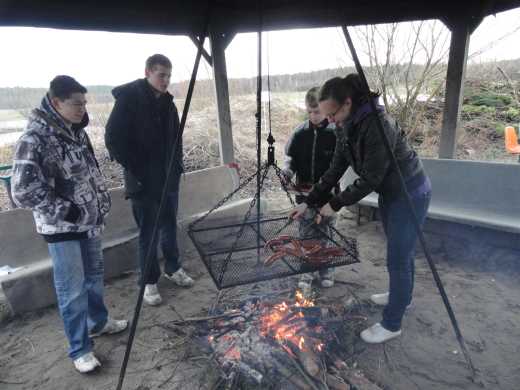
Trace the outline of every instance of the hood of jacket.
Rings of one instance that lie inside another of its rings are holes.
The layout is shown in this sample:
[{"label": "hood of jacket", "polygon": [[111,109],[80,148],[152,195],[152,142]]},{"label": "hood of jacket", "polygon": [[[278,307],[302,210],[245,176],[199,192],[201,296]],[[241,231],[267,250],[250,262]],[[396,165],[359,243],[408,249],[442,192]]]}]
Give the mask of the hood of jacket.
[{"label": "hood of jacket", "polygon": [[[115,99],[128,95],[135,96],[136,92],[141,98],[145,97],[154,98],[153,89],[145,78],[139,79],[133,81],[116,87],[112,90],[112,94]],[[173,100],[173,96],[167,91],[165,94],[171,102]]]},{"label": "hood of jacket", "polygon": [[70,139],[75,142],[79,141],[73,136],[77,131],[83,129],[88,125],[89,121],[88,112],[84,115],[81,122],[77,124],[72,124],[71,128],[68,127],[65,120],[55,109],[52,105],[48,93],[42,100],[39,108],[35,109],[31,112],[30,120],[38,123],[41,126],[31,126],[33,130],[35,129],[43,133],[47,132],[56,134]]}]

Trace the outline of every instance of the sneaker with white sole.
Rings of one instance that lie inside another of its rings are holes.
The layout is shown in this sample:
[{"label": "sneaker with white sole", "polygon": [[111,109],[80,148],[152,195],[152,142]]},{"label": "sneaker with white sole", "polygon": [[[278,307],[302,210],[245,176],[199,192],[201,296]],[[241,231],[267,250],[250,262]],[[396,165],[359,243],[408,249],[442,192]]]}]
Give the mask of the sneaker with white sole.
[{"label": "sneaker with white sole", "polygon": [[372,326],[362,331],[360,335],[364,342],[371,343],[371,344],[382,343],[392,339],[401,335],[402,331],[400,330],[394,332],[386,329],[379,323],[377,323]]},{"label": "sneaker with white sole", "polygon": [[389,298],[389,292],[384,292],[386,293],[374,294],[370,296],[370,301],[375,304],[377,305],[384,306],[388,304]]},{"label": "sneaker with white sole", "polygon": [[311,291],[312,281],[313,283],[314,277],[312,273],[310,274],[304,274],[300,276],[298,283],[298,287],[305,296],[309,295]]},{"label": "sneaker with white sole", "polygon": [[329,268],[327,269],[321,270],[319,273],[321,281],[321,286],[325,288],[329,288],[334,286],[334,268]]},{"label": "sneaker with white sole", "polygon": [[145,289],[143,298],[144,302],[151,306],[156,306],[162,303],[162,299],[161,295],[160,295],[156,284],[147,284],[146,286],[145,284]]},{"label": "sneaker with white sole", "polygon": [[[388,304],[389,300],[389,292],[385,292],[387,293],[374,294],[370,296],[370,301],[376,305],[385,306]],[[408,306],[407,304],[406,310],[408,310],[412,308],[412,304],[411,302]]]},{"label": "sneaker with white sole", "polygon": [[106,323],[103,328],[99,331],[90,333],[90,337],[96,337],[107,334],[115,334],[123,331],[127,328],[128,324],[128,320],[117,320],[110,318],[109,317]]},{"label": "sneaker with white sole", "polygon": [[183,287],[190,287],[194,285],[194,281],[182,268],[178,268],[180,269],[173,273],[164,273],[164,276],[168,279],[172,281],[176,284]]},{"label": "sneaker with white sole", "polygon": [[87,352],[89,353],[85,354],[78,358],[73,361],[75,367],[78,372],[82,373],[86,373],[90,372],[94,370],[98,367],[101,367],[101,365],[97,358],[96,358],[92,352]]}]

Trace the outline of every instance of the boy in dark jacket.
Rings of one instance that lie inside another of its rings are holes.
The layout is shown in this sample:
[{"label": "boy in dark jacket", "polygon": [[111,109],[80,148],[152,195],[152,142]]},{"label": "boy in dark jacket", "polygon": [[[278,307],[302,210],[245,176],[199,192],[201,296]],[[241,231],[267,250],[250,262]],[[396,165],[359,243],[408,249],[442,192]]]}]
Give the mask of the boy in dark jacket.
[{"label": "boy in dark jacket", "polygon": [[[177,216],[180,178],[183,171],[182,154],[182,141],[179,131],[179,116],[171,94],[167,91],[170,81],[172,65],[167,56],[156,54],[147,59],[145,69],[146,77],[115,88],[112,92],[116,100],[106,126],[105,142],[110,153],[124,168],[126,196],[131,200],[134,217],[139,228],[139,256],[141,272],[140,282],[145,284],[144,301],[150,305],[159,305],[162,299],[157,289],[157,282],[161,274],[157,256],[157,242],[159,238],[165,259],[164,276],[180,286],[192,286],[194,281],[180,266],[177,238]],[[163,213],[159,217],[159,231],[152,243],[152,236],[164,185],[168,185]],[[148,275],[143,275],[149,251],[151,264]],[[173,161],[168,184],[166,180],[172,157]]]},{"label": "boy in dark jacket", "polygon": [[[287,143],[285,149],[286,158],[283,173],[288,182],[295,176],[296,188],[299,194],[296,198],[296,202],[301,204],[305,199],[305,195],[328,169],[334,154],[336,139],[334,128],[319,111],[318,98],[319,89],[315,87],[306,92],[305,103],[309,119],[300,124],[294,131]],[[315,212],[309,209],[301,220],[299,228],[300,238],[310,238],[316,235]],[[334,283],[334,273],[332,268],[319,271],[322,287],[332,287]],[[305,292],[309,291],[314,278],[312,274],[303,274],[298,285]],[[321,230],[328,234],[329,225],[334,223],[334,219],[325,219],[318,225]]]},{"label": "boy in dark jacket", "polygon": [[39,108],[32,111],[26,130],[17,143],[13,166],[12,187],[13,200],[18,206],[32,210],[37,230],[47,242],[53,265],[54,282],[59,309],[69,343],[69,355],[78,371],[82,373],[90,372],[101,364],[92,352],[93,344],[90,337],[123,331],[127,326],[127,321],[110,319],[103,298],[103,277],[104,269],[101,239],[105,217],[111,207],[110,198],[85,129],[89,121],[86,109],[86,89],[70,76],[57,76],[51,81],[49,91],[43,99]]}]

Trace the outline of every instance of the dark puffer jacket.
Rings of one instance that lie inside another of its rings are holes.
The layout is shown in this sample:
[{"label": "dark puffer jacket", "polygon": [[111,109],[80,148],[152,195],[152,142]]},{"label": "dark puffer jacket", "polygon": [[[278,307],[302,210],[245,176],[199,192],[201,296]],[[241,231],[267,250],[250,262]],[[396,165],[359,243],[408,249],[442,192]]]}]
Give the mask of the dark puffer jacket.
[{"label": "dark puffer jacket", "polygon": [[177,109],[173,101],[173,96],[167,92],[157,99],[146,79],[139,79],[130,83],[114,88],[112,92],[116,100],[106,126],[105,141],[108,150],[113,158],[124,167],[126,197],[160,199],[165,182],[168,165],[175,143],[177,143],[172,174],[169,184],[168,193],[178,190],[179,178],[183,171],[182,156],[182,139],[179,134],[179,118]]},{"label": "dark puffer jacket", "polygon": [[403,196],[397,171],[392,165],[376,123],[377,119],[375,115],[379,115],[383,123],[385,132],[389,139],[407,186],[409,192],[421,186],[428,180],[424,172],[422,164],[415,151],[411,149],[403,132],[395,120],[386,114],[380,105],[377,114],[371,113],[368,103],[358,109],[354,116],[345,121],[336,131],[337,142],[335,152],[331,166],[314,187],[307,199],[307,204],[314,205],[322,203],[320,201],[340,179],[350,165],[359,177],[358,179],[329,201],[332,208],[337,211],[342,207],[354,204],[373,191],[379,194],[389,201]]},{"label": "dark puffer jacket", "polygon": [[317,126],[313,125],[308,119],[296,128],[285,146],[286,161],[285,159],[285,168],[296,174],[296,185],[309,185],[309,187],[316,183],[329,167],[333,156],[336,143],[336,137],[334,131],[334,125],[329,125],[328,121],[324,121]]}]

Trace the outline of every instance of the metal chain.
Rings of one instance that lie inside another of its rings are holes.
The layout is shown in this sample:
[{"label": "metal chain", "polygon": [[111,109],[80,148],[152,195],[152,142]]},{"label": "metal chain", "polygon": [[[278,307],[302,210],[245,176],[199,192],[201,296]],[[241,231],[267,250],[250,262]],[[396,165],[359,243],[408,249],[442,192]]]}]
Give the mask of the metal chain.
[{"label": "metal chain", "polygon": [[[275,171],[275,172],[279,179],[283,189],[285,192],[292,206],[295,207],[296,205],[288,189],[288,187],[284,178],[282,178],[283,174],[281,169],[280,169],[276,163],[272,165]],[[289,183],[292,184],[291,180],[289,180]]]},{"label": "metal chain", "polygon": [[[203,215],[194,221],[189,224],[189,230],[193,230],[195,227],[197,225],[207,218],[214,211],[219,208],[235,195],[235,194],[241,190],[251,182],[256,177],[258,170],[248,177],[233,191],[221,200],[213,207]],[[264,169],[265,165],[259,169],[260,171]],[[256,202],[254,198],[251,203]]]},{"label": "metal chain", "polygon": [[[244,231],[246,226],[246,222],[248,221],[252,211],[255,205],[257,200],[257,196],[255,196],[249,206],[249,208],[245,215],[239,230],[235,238],[235,240],[224,262],[220,277],[219,278],[219,284],[222,284],[222,280],[227,270],[227,267],[229,262]],[[262,188],[263,184],[268,172],[270,167],[268,164],[264,164],[264,166],[260,170],[264,169],[260,183],[260,188]],[[257,215],[257,218],[260,218],[260,215]],[[259,234],[261,233],[257,232]]]}]

